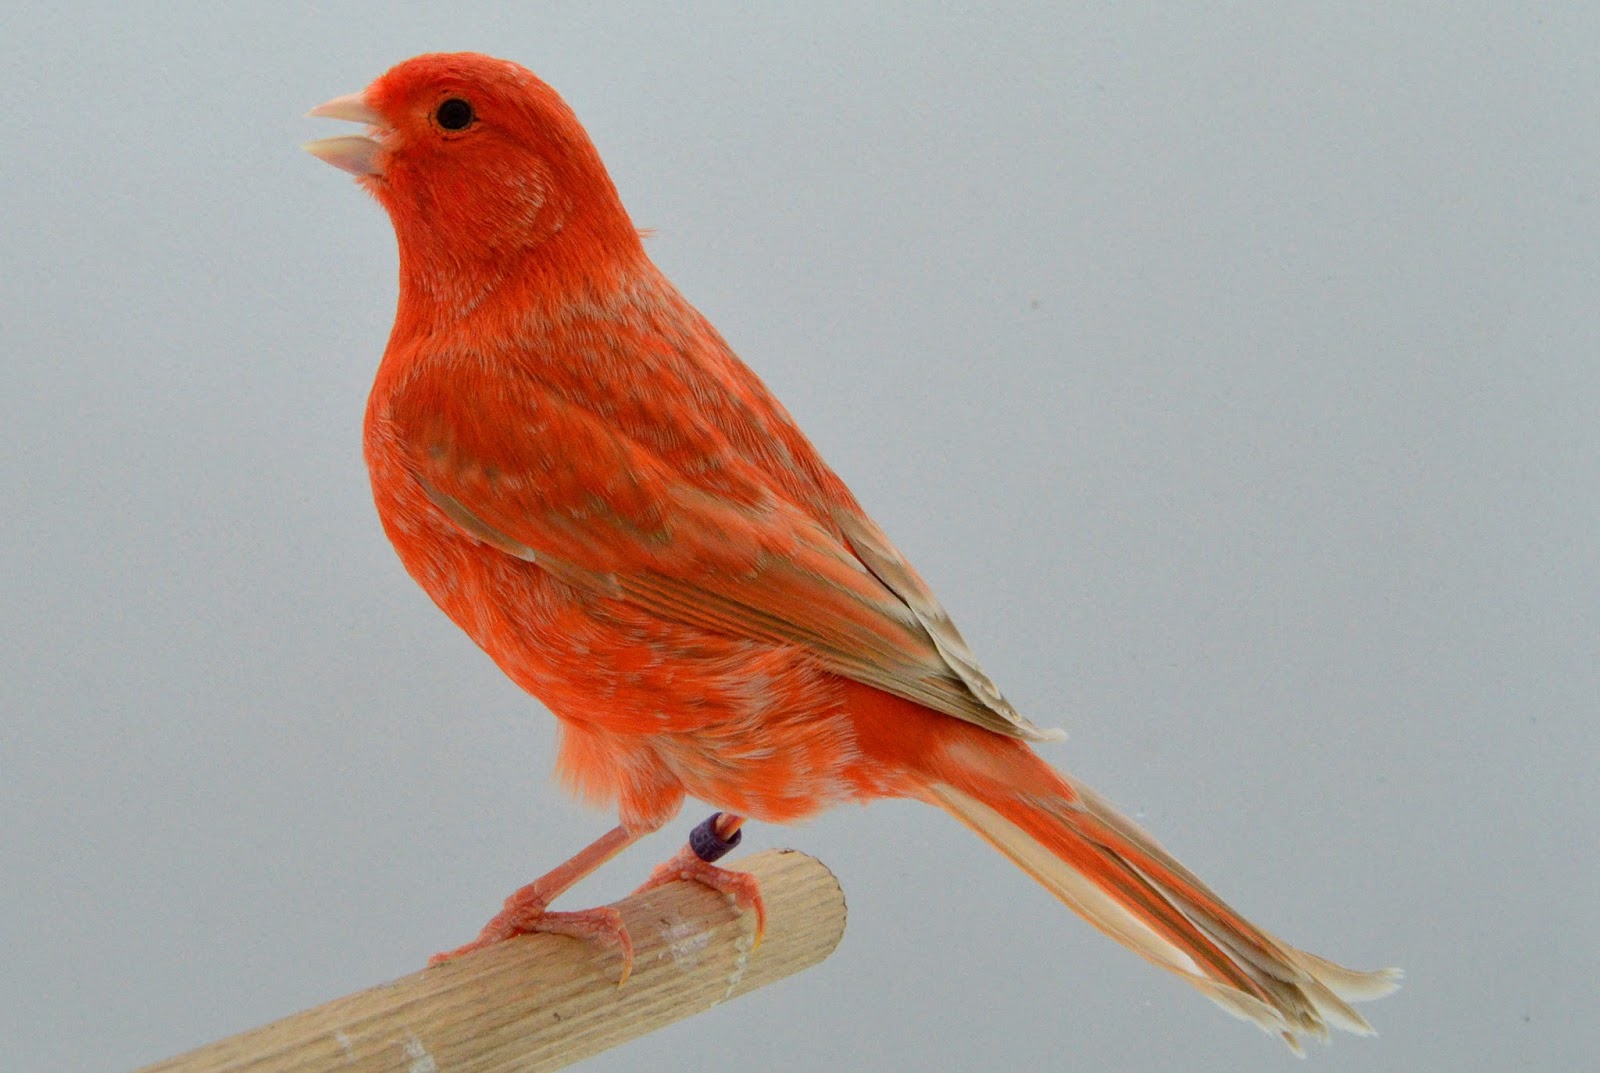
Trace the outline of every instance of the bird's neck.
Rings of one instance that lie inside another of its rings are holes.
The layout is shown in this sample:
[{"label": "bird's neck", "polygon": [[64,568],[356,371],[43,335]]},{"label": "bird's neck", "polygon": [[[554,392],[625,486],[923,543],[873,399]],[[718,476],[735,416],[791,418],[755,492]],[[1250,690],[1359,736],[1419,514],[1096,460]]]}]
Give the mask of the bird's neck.
[{"label": "bird's neck", "polygon": [[638,280],[657,276],[631,226],[601,230],[574,221],[535,242],[488,245],[472,248],[433,245],[425,233],[408,242],[410,235],[399,238],[400,286],[396,329],[410,335],[426,334],[474,319],[497,320],[513,314],[520,320],[547,309],[553,317],[583,295],[612,295],[631,290]]}]

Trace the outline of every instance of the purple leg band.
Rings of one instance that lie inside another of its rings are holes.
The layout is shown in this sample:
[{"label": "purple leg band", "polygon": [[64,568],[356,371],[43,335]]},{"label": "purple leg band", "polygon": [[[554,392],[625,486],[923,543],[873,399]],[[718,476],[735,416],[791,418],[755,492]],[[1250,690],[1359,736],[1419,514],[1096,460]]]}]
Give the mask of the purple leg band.
[{"label": "purple leg band", "polygon": [[689,835],[689,846],[700,859],[708,863],[714,863],[738,845],[742,839],[742,830],[735,830],[730,838],[724,839],[717,834],[716,825],[722,813],[714,813],[694,828]]}]

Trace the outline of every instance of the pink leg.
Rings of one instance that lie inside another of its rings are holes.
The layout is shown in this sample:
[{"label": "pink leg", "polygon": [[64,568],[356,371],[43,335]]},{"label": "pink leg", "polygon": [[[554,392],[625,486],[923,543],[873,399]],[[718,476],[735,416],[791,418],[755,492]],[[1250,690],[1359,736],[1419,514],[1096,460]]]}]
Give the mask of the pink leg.
[{"label": "pink leg", "polygon": [[428,964],[434,965],[492,945],[517,935],[539,932],[564,934],[597,941],[619,948],[623,961],[619,984],[625,982],[631,972],[633,953],[631,940],[616,910],[604,907],[568,912],[550,912],[546,908],[550,902],[646,834],[647,830],[630,831],[622,826],[618,826],[551,871],[516,891],[505,901],[503,909],[485,925],[475,940],[454,950],[434,955]]},{"label": "pink leg", "polygon": [[[758,881],[750,873],[720,868],[704,859],[696,850],[692,839],[671,858],[654,869],[650,877],[635,893],[639,893],[681,880],[698,882],[730,897],[740,910],[753,910],[755,914],[755,946],[759,947],[765,931],[766,913]],[[742,817],[721,812],[710,825],[717,839],[725,843],[733,841],[744,821]]]}]

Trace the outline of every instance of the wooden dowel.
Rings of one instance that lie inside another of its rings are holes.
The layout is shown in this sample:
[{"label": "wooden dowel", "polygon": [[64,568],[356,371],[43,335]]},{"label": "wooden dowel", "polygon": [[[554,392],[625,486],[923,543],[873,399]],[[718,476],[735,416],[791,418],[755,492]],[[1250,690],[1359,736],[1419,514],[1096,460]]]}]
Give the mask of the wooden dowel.
[{"label": "wooden dowel", "polygon": [[843,893],[831,873],[816,859],[794,851],[766,851],[735,863],[760,879],[769,918],[763,943],[753,953],[754,914],[738,912],[727,897],[698,884],[678,882],[616,902],[636,947],[633,974],[620,989],[618,953],[582,940],[553,935],[524,936],[240,1034],[145,1068],[138,1073],[388,1073],[504,1073],[555,1070],[815,964],[829,956],[843,935],[846,914]]}]

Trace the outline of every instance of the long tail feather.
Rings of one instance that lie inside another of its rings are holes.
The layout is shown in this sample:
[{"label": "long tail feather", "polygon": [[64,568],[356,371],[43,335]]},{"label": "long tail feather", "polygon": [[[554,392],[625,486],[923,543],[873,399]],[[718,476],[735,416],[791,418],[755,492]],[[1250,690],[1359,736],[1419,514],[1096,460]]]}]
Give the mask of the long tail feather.
[{"label": "long tail feather", "polygon": [[[927,788],[929,797],[994,846],[1094,926],[1157,965],[1187,980],[1228,1012],[1281,1036],[1298,1053],[1301,1035],[1327,1040],[1329,1025],[1368,1035],[1373,1028],[1349,1003],[1379,998],[1398,987],[1400,971],[1356,972],[1289,946],[1250,924],[1140,828],[1090,789],[1056,775],[1059,793],[1041,794],[1037,776],[1012,782],[962,778],[962,787],[936,781]],[[1030,752],[1019,751],[1030,765],[1047,766]]]}]

